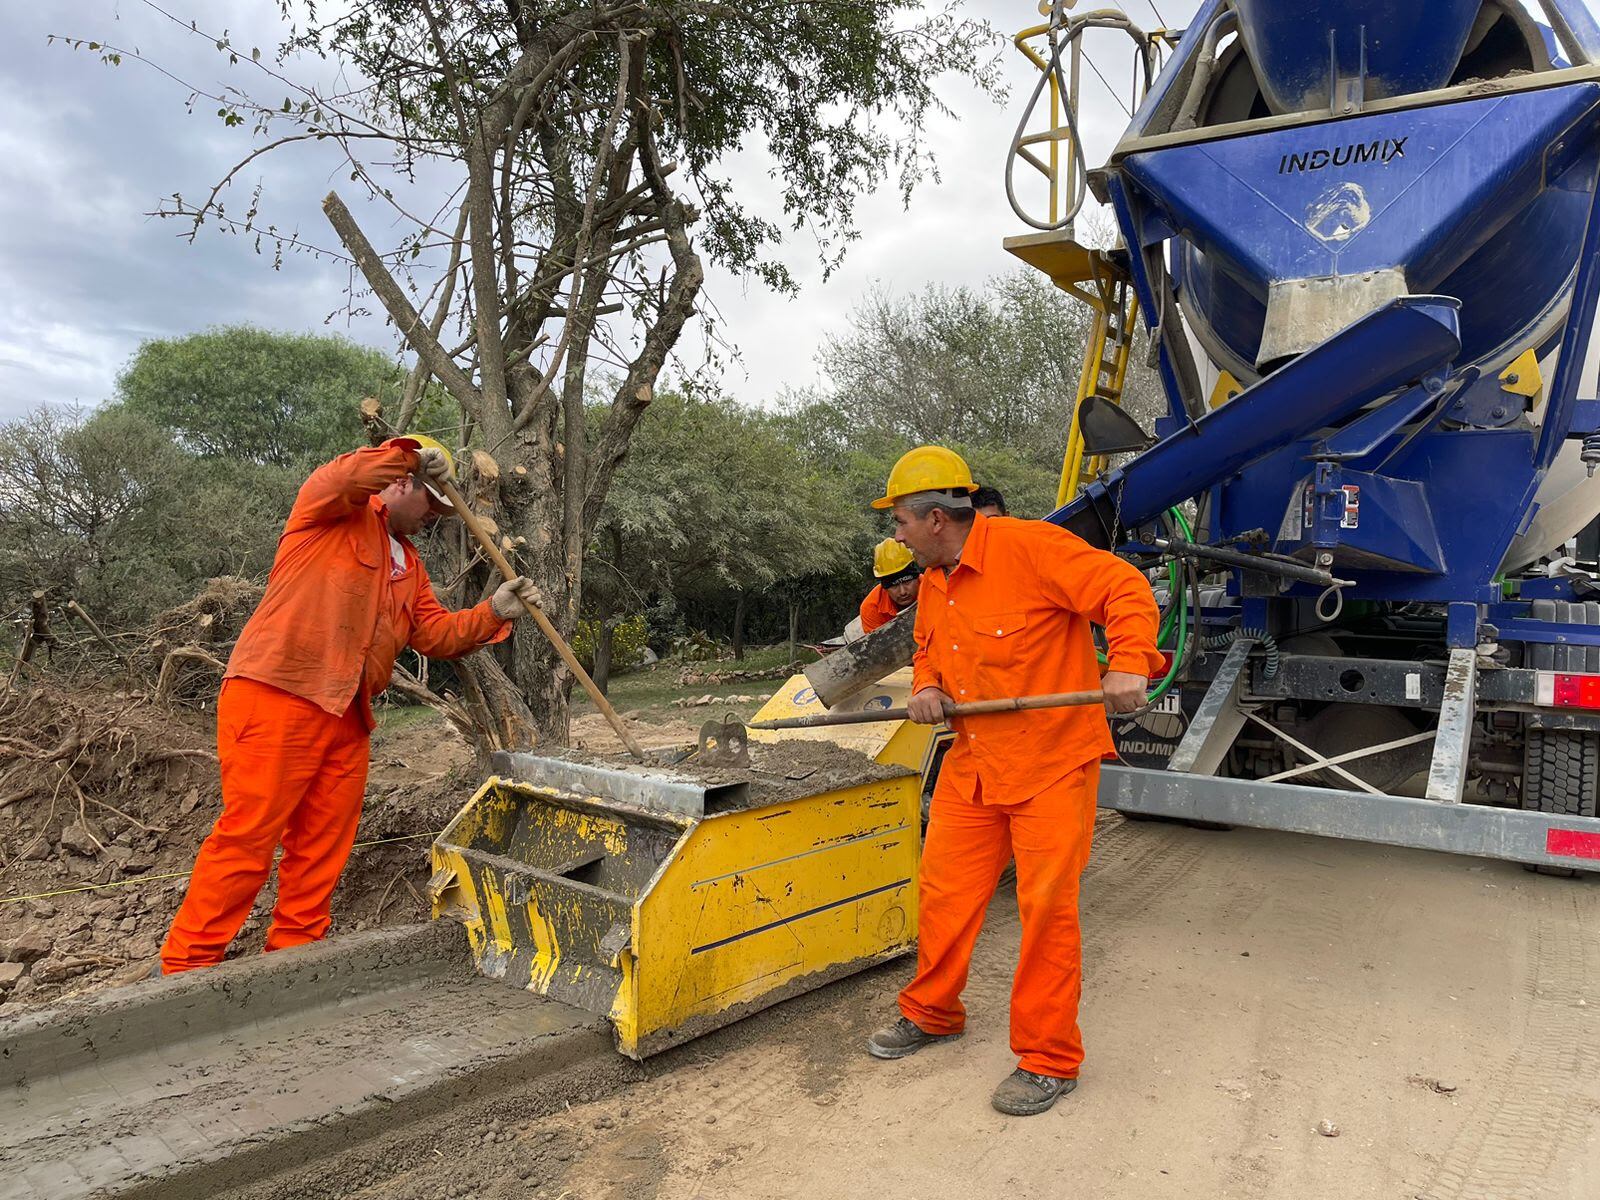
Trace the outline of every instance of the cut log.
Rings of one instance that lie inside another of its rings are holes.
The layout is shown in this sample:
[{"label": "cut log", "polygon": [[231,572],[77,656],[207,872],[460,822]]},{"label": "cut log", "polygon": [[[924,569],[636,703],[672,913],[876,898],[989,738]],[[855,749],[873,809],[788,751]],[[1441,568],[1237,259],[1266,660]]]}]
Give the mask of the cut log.
[{"label": "cut log", "polygon": [[830,708],[911,662],[915,651],[914,631],[915,605],[866,636],[827,655],[805,669],[806,678],[822,703]]}]

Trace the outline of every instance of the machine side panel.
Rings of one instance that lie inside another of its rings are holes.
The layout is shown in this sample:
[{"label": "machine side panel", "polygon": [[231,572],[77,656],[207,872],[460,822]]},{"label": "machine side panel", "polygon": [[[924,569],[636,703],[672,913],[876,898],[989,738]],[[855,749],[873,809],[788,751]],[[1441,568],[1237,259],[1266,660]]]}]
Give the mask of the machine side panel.
[{"label": "machine side panel", "polygon": [[637,1044],[622,1044],[624,1053],[642,1056],[817,984],[914,948],[917,924],[917,866],[920,837],[920,779],[911,774],[874,783],[826,792],[778,805],[708,816],[689,836],[640,903],[632,967],[638,989]]}]

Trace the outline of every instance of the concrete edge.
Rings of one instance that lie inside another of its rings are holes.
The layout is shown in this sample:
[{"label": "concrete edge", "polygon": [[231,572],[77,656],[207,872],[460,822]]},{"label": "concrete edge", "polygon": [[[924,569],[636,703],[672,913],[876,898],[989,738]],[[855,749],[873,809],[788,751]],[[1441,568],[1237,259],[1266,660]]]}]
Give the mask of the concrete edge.
[{"label": "concrete edge", "polygon": [[0,1087],[17,1087],[35,1078],[149,1049],[160,1043],[224,1031],[233,1025],[277,1017],[351,996],[387,990],[433,976],[474,974],[464,929],[453,922],[431,922],[366,931],[267,955],[254,955],[184,974],[119,987],[0,1019]]},{"label": "concrete edge", "polygon": [[395,1133],[487,1097],[539,1086],[566,1092],[575,1090],[577,1077],[602,1062],[627,1062],[617,1054],[609,1023],[585,1013],[586,1023],[540,1036],[493,1062],[464,1064],[460,1071],[398,1093],[369,1095],[361,1104],[313,1120],[286,1127],[267,1137],[238,1147],[219,1157],[174,1164],[172,1169],[117,1189],[118,1200],[214,1200],[223,1193],[257,1183],[287,1169],[307,1167],[366,1142]]}]

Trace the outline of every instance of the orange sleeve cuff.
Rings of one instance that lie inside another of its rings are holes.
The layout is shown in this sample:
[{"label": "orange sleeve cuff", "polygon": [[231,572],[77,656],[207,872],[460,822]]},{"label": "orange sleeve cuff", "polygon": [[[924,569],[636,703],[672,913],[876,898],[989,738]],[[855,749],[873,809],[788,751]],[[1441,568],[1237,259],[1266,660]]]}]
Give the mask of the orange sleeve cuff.
[{"label": "orange sleeve cuff", "polygon": [[1106,670],[1151,678],[1163,669],[1165,660],[1158,650],[1153,649],[1143,652],[1122,652],[1109,657]]},{"label": "orange sleeve cuff", "polygon": [[493,610],[491,601],[486,599],[478,607],[483,610],[481,617],[485,632],[478,642],[479,646],[495,644],[505,641],[510,635],[514,623],[513,619],[501,619]]},{"label": "orange sleeve cuff", "polygon": [[379,449],[399,449],[406,453],[405,461],[408,471],[416,471],[420,463],[419,444],[412,439],[401,436],[388,439],[380,445]]}]

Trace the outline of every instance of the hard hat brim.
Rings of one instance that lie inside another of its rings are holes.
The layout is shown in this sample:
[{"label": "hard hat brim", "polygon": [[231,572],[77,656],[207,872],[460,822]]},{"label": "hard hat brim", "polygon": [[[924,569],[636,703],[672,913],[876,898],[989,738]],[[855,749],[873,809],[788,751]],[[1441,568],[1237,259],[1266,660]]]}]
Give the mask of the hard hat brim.
[{"label": "hard hat brim", "polygon": [[429,494],[430,506],[440,513],[452,515],[455,511],[455,507],[452,502],[429,482],[425,482],[424,486]]}]

